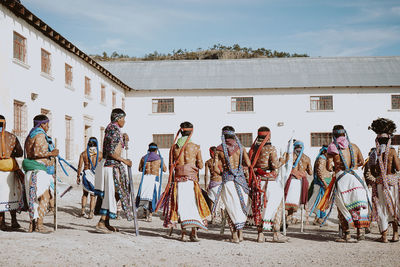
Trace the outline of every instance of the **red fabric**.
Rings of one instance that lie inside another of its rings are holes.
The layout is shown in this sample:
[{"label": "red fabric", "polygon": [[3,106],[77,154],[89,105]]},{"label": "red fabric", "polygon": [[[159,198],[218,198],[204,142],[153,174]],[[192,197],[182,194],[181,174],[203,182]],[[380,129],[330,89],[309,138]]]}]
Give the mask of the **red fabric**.
[{"label": "red fabric", "polygon": [[305,204],[303,205],[307,204],[308,199],[308,195],[309,183],[307,179],[306,174],[304,171],[292,170],[291,174],[288,180],[285,185],[284,192],[285,199],[286,199],[288,191],[290,187],[291,181],[294,178],[301,179],[302,181],[302,186],[300,198],[300,205]]}]

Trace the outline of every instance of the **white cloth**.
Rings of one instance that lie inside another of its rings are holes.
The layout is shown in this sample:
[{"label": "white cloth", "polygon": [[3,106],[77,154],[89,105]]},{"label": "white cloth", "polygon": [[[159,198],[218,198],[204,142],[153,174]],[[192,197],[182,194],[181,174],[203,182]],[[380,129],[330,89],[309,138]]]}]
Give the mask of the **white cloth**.
[{"label": "white cloth", "polygon": [[[84,170],[85,177],[89,183],[90,182],[94,187],[95,183],[95,174],[90,170]],[[87,192],[91,195],[95,194],[91,191],[90,191],[83,186],[83,185],[82,183],[83,190]]]},{"label": "white cloth", "polygon": [[[378,206],[377,208],[379,220],[378,219],[378,224],[380,231],[381,232],[382,232],[388,229],[389,225],[389,223],[394,221],[394,219],[390,212],[388,211],[385,199],[383,189],[383,185],[378,183],[377,187],[378,199]],[[400,204],[399,197],[398,186],[397,184],[393,186],[389,186],[389,190],[391,198],[394,204],[395,209],[395,214],[399,214],[400,210]]]},{"label": "white cloth", "polygon": [[177,187],[178,214],[180,218],[182,228],[197,227],[207,230],[207,228],[201,218],[199,212],[195,195],[194,186],[194,182],[189,180],[184,182],[178,182]]},{"label": "white cloth", "polygon": [[117,202],[115,198],[115,188],[113,174],[113,167],[104,167],[104,160],[97,165],[95,172],[95,189],[104,193],[102,200],[101,211],[99,212],[103,215],[107,215],[111,218],[115,218],[117,213]]},{"label": "white cloth", "polygon": [[[207,194],[211,201],[215,203],[216,198],[219,186],[216,186],[212,188],[209,188]],[[217,208],[216,206],[216,212],[218,214],[222,208],[223,211],[225,209],[225,205],[224,205],[223,201],[219,201],[218,204]]]},{"label": "white cloth", "polygon": [[23,206],[23,191],[21,182],[19,181],[14,172],[6,172],[0,171],[0,212],[10,211],[15,210],[20,210]]},{"label": "white cloth", "polygon": [[[313,193],[312,193],[311,197],[308,201],[307,205],[308,209],[307,210],[311,211],[311,210],[314,205],[317,198],[319,194],[320,188],[321,188],[319,184],[314,183]],[[313,212],[313,213],[317,215],[318,210],[319,211],[316,207]]]},{"label": "white cloth", "polygon": [[141,183],[141,189],[140,196],[139,196],[141,201],[152,201],[153,199],[154,194],[154,190],[156,190],[156,194],[158,194],[159,182],[156,181],[156,175],[148,174],[147,174],[143,176]]},{"label": "white cloth", "polygon": [[[359,221],[369,221],[368,215],[369,211],[367,194],[367,192],[369,196],[369,191],[366,191],[363,186],[356,177],[351,174],[347,173],[337,182],[337,188],[335,198],[335,203],[339,210],[347,221],[350,223],[354,222],[353,218],[349,210],[351,210],[356,205],[362,204],[365,208],[361,207],[359,217],[360,215]],[[357,170],[355,171],[359,177],[363,177],[361,171]],[[341,171],[336,174],[338,178],[344,172]]]},{"label": "white cloth", "polygon": [[[267,189],[266,194],[268,202],[267,203],[267,207],[263,209],[262,215],[263,221],[263,229],[268,231],[272,231],[276,214],[280,205],[282,202],[283,198],[283,194],[284,192],[281,184],[280,181],[268,181]],[[261,181],[261,188],[264,188],[266,182],[265,181]],[[262,203],[264,203],[264,200],[262,199]]]},{"label": "white cloth", "polygon": [[245,225],[247,218],[247,213],[249,206],[248,200],[249,202],[248,196],[240,186],[240,188],[243,198],[244,202],[246,205],[246,213],[243,212],[241,205],[240,199],[236,189],[234,181],[229,181],[222,185],[220,200],[222,200],[225,206],[226,210],[236,229],[242,229]]},{"label": "white cloth", "polygon": [[302,185],[302,180],[300,179],[292,178],[288,191],[285,202],[286,209],[294,208],[296,211],[300,205],[300,201]]},{"label": "white cloth", "polygon": [[[34,215],[33,219],[37,219],[39,217],[38,210],[39,203],[38,198],[39,198],[47,191],[45,190],[50,190],[51,181],[53,180],[53,176],[48,174],[44,171],[42,170],[38,170],[37,173],[36,194],[36,198],[34,204]],[[25,189],[27,193],[27,198],[29,203],[29,196],[32,173],[35,171],[29,171],[25,173]]]}]

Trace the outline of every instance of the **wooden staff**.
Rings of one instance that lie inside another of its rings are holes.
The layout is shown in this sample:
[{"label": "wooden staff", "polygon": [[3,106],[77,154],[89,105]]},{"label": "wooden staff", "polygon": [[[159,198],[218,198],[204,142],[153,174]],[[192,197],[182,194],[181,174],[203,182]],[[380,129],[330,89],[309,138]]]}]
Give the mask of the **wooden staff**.
[{"label": "wooden staff", "polygon": [[[57,229],[57,208],[58,210],[57,203],[57,157],[54,157],[54,195],[54,212],[53,210],[54,218],[54,231],[58,230]],[[56,147],[57,141],[57,139],[55,139],[55,146],[53,147]]]},{"label": "wooden staff", "polygon": [[304,208],[302,204],[301,207],[301,230],[300,228],[301,232],[304,232],[304,215],[303,217]]},{"label": "wooden staff", "polygon": [[[139,229],[137,217],[137,211],[136,206],[134,189],[132,173],[131,167],[127,166],[128,168],[129,186],[129,188],[130,192],[129,192],[132,208],[133,213],[134,217],[134,224],[135,232],[136,236],[139,236]],[[124,141],[125,145],[126,157],[128,160],[128,141]]]}]

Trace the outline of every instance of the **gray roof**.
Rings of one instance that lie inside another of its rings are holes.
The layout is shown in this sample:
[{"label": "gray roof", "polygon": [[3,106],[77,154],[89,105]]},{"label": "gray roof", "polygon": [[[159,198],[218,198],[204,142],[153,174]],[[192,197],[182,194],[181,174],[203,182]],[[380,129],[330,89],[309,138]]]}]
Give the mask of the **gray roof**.
[{"label": "gray roof", "polygon": [[196,89],[235,89],[268,88],[328,87],[365,86],[400,86],[400,55],[390,57],[352,57],[330,58],[273,58],[226,60],[195,60],[173,61],[140,61],[102,62],[101,64],[128,85],[135,90]]}]

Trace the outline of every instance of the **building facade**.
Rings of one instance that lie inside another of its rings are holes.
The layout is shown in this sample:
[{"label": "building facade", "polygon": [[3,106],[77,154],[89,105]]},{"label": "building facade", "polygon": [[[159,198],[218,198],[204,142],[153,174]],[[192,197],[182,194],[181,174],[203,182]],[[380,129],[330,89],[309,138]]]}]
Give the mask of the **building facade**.
[{"label": "building facade", "polygon": [[16,134],[20,141],[24,142],[27,134],[33,125],[33,116],[40,114],[46,114],[51,120],[49,134],[54,138],[62,156],[74,162],[78,160],[79,153],[85,149],[88,137],[93,136],[101,138],[102,132],[108,123],[112,107],[122,107],[125,96],[125,91],[130,89],[124,84],[100,65],[93,61],[89,57],[18,2],[2,0],[0,6],[0,69],[0,113],[6,117],[8,130]]}]

